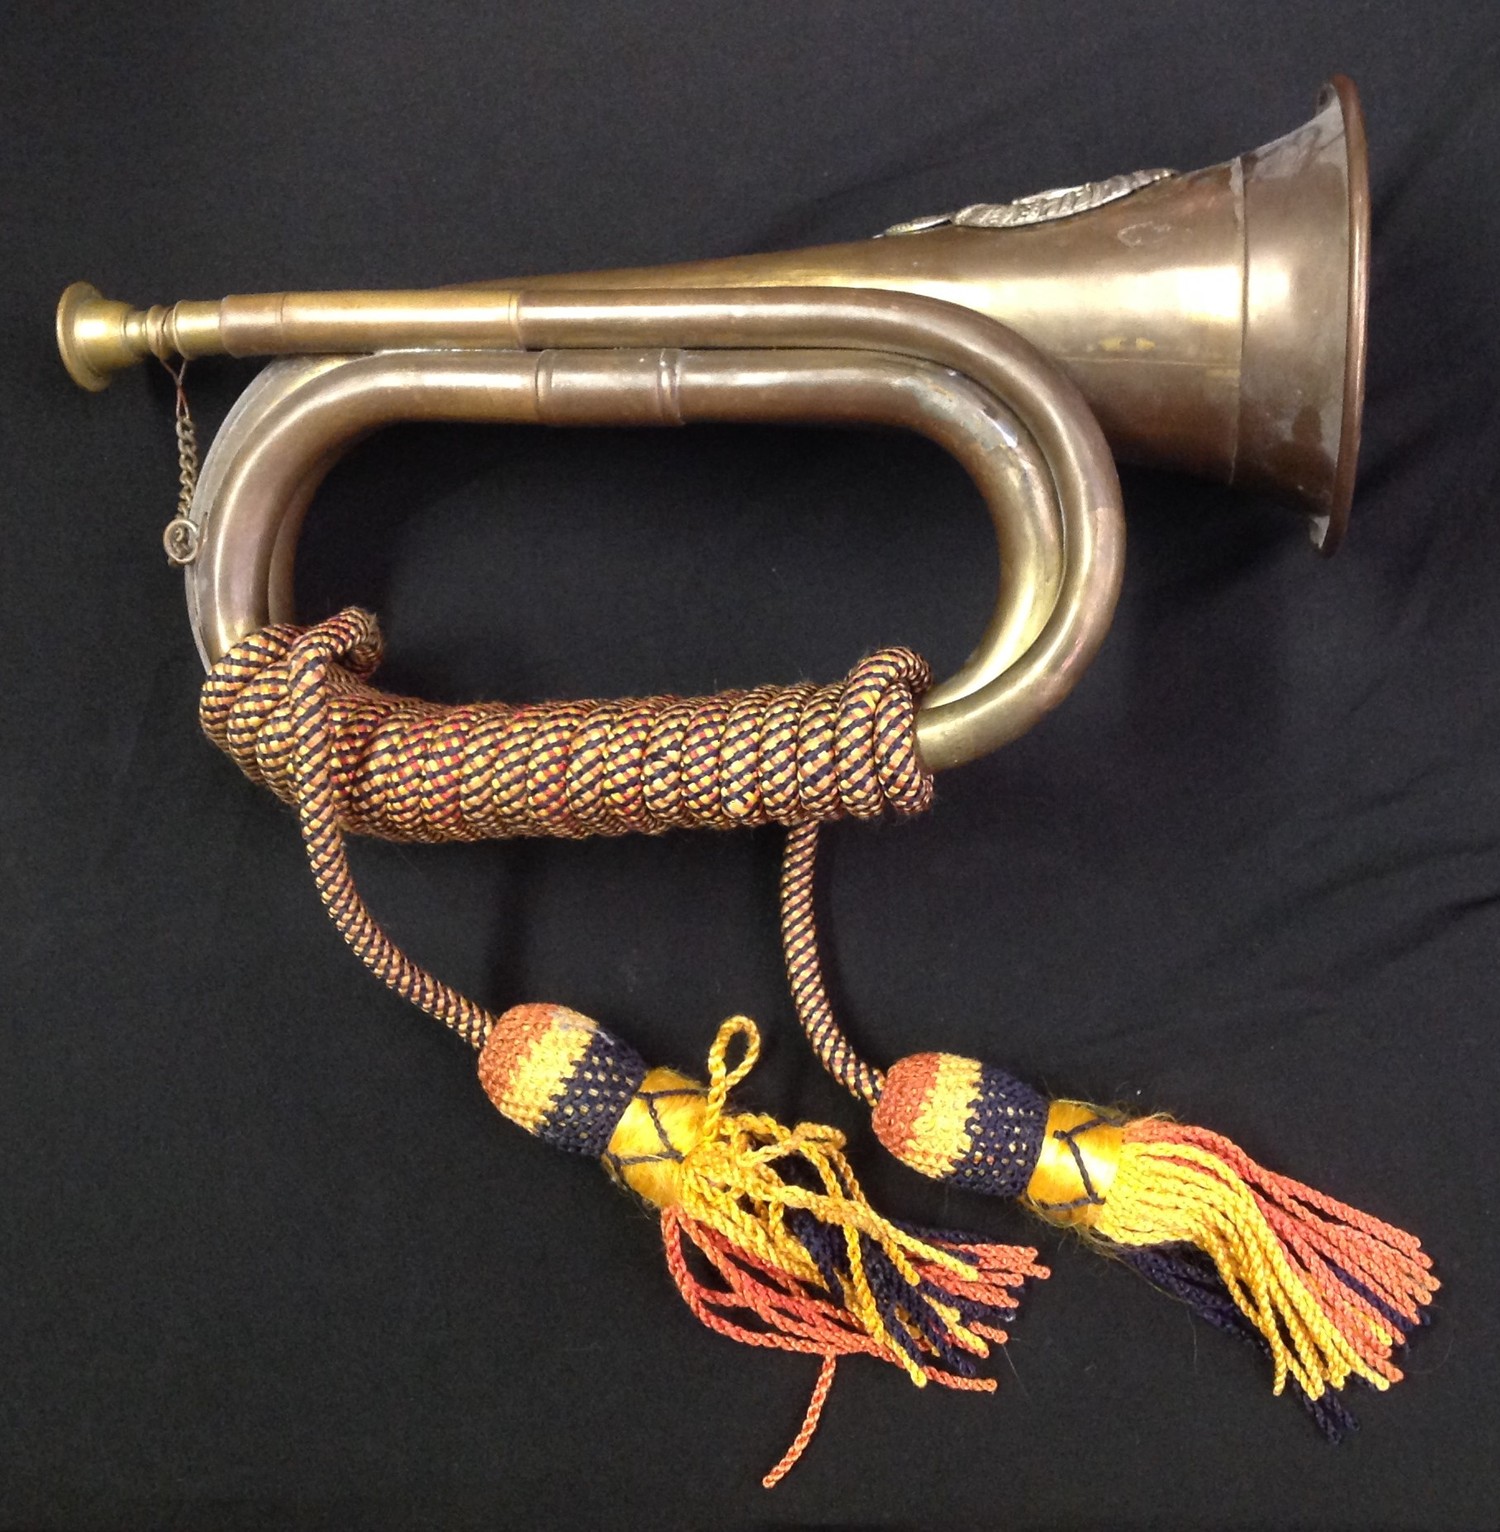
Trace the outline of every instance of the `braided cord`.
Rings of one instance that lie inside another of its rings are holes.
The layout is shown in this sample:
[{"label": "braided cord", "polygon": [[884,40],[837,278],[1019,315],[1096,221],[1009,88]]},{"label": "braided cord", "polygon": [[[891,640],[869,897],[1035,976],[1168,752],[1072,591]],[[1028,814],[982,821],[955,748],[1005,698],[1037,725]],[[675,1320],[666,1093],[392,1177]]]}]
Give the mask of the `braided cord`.
[{"label": "braided cord", "polygon": [[240,642],[215,665],[204,687],[200,713],[205,732],[251,776],[294,805],[304,793],[295,764],[302,722],[292,705],[292,678],[312,648],[327,655],[317,685],[327,710],[327,764],[340,824],[347,831],[400,840],[434,841],[661,832],[680,826],[734,827],[920,811],[930,802],[932,784],[915,746],[916,696],[930,683],[926,663],[905,649],[882,650],[859,663],[846,680],[829,686],[765,687],[692,699],[664,696],[628,700],[446,706],[395,696],[366,684],[382,655],[378,629],[371,615],[352,609],[311,629],[274,624]]},{"label": "braided cord", "polygon": [[392,695],[368,684],[383,653],[378,625],[370,613],[351,608],[312,628],[272,625],[240,641],[212,668],[203,690],[199,714],[206,733],[250,776],[296,807],[315,884],[334,924],[358,958],[389,987],[481,1048],[497,1018],[411,961],[377,924],[354,885],[343,837],[350,832],[408,841],[663,832],[677,826],[731,827],[775,822],[794,827],[792,847],[805,846],[804,892],[783,907],[801,911],[800,966],[792,972],[799,1013],[825,1065],[853,1091],[873,1103],[881,1077],[856,1058],[839,1032],[824,994],[812,924],[812,834],[819,819],[917,812],[929,804],[933,786],[914,741],[918,697],[931,681],[925,662],[905,649],[879,650],[833,686],[765,687],[701,698],[445,706]]},{"label": "braided cord", "polygon": [[349,866],[332,770],[333,738],[329,676],[337,658],[370,643],[375,636],[368,613],[346,612],[304,635],[292,651],[287,669],[287,703],[292,726],[292,776],[304,842],[317,890],[338,932],[367,968],[401,996],[439,1020],[476,1048],[482,1048],[497,1017],[412,962],[378,925],[359,894]]},{"label": "braided cord", "polygon": [[884,1090],[884,1074],[857,1055],[834,1015],[823,972],[815,916],[815,874],[818,826],[813,823],[793,828],[787,836],[781,880],[781,930],[784,958],[798,1021],[823,1067],[848,1091],[873,1108]]}]

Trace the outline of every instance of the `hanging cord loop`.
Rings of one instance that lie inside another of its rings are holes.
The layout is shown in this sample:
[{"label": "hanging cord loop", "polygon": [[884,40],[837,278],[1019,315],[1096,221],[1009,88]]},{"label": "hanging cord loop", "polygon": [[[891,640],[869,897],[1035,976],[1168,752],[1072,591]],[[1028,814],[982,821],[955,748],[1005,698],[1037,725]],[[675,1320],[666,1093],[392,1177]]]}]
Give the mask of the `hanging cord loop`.
[{"label": "hanging cord loop", "polygon": [[1080,1228],[1210,1322],[1254,1341],[1270,1359],[1278,1393],[1289,1381],[1330,1435],[1349,1424],[1336,1393],[1354,1376],[1382,1389],[1402,1376],[1392,1358],[1438,1288],[1414,1237],[1257,1164],[1223,1137],[1154,1116],[1133,1121],[1074,1100],[1049,1101],[1007,1072],[976,1060],[935,1053],[902,1058],[885,1076],[857,1056],[832,1012],[820,966],[812,897],[818,821],[926,808],[933,788],[915,747],[916,700],[929,681],[925,664],[903,649],[878,652],[834,687],[765,688],[707,698],[447,707],[389,695],[368,684],[382,652],[374,617],[354,608],[310,629],[268,627],[235,646],[211,672],[200,708],[205,731],[251,776],[297,807],[314,880],[336,926],[360,959],[389,986],[482,1049],[500,1020],[417,966],[386,937],[354,888],[343,841],[349,830],[401,840],[462,840],[501,835],[584,835],[777,822],[791,827],[782,890],[784,947],[798,1016],[821,1061],[851,1092],[872,1106],[875,1133],[897,1157],[924,1174],[973,1190],[1020,1198],[1049,1221]]},{"label": "hanging cord loop", "polygon": [[247,774],[297,808],[313,875],[334,924],[361,960],[389,986],[480,1048],[496,1018],[413,963],[384,935],[354,886],[342,838],[350,832],[406,841],[463,841],[489,837],[656,833],[678,826],[730,827],[921,811],[931,801],[932,779],[916,754],[916,700],[930,682],[926,663],[906,649],[884,649],[861,661],[844,681],[828,686],[765,687],[701,698],[447,706],[391,695],[369,684],[383,652],[376,618],[353,607],[314,627],[274,625],[243,639],[215,665],[204,686],[199,714],[205,731]]}]

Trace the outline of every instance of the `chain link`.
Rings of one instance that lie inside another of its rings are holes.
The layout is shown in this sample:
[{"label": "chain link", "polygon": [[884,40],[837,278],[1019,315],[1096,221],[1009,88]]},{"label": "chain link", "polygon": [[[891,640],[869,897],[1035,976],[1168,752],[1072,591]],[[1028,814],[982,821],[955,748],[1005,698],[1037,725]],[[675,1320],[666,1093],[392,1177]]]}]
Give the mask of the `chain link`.
[{"label": "chain link", "polygon": [[184,358],[174,365],[163,363],[175,383],[175,428],[179,465],[179,488],[176,513],[163,530],[163,543],[168,561],[172,566],[181,567],[191,564],[197,556],[199,544],[199,529],[189,515],[197,485],[199,464],[196,430],[191,414],[184,385],[187,362]]}]

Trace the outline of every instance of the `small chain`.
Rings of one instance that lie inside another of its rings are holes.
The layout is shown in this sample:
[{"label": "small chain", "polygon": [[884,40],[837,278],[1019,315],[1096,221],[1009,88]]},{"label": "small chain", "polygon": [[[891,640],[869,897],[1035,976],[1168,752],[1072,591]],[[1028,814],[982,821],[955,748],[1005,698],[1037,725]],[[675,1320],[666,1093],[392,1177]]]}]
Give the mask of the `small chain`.
[{"label": "small chain", "polygon": [[163,363],[175,383],[175,427],[179,464],[179,488],[176,513],[163,531],[163,543],[169,564],[179,567],[191,564],[198,554],[199,530],[189,515],[198,480],[199,464],[196,430],[190,411],[184,384],[187,363],[184,358],[174,366]]}]

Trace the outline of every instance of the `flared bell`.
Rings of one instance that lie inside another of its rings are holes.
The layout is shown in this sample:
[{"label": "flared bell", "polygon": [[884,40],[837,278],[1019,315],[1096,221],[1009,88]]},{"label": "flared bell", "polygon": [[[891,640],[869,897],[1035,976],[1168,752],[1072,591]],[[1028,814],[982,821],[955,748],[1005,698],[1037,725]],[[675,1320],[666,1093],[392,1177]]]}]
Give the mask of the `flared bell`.
[{"label": "flared bell", "polygon": [[1122,460],[1180,470],[1273,493],[1305,512],[1314,544],[1331,553],[1345,529],[1353,491],[1363,390],[1368,260],[1369,196],[1365,128],[1355,86],[1341,75],[1324,87],[1313,119],[1275,141],[1223,164],[1186,174],[1150,171],[898,225],[883,238],[793,251],[479,284],[527,291],[777,287],[864,287],[926,294],[971,308],[1010,325],[1060,363],[1080,387]]}]

